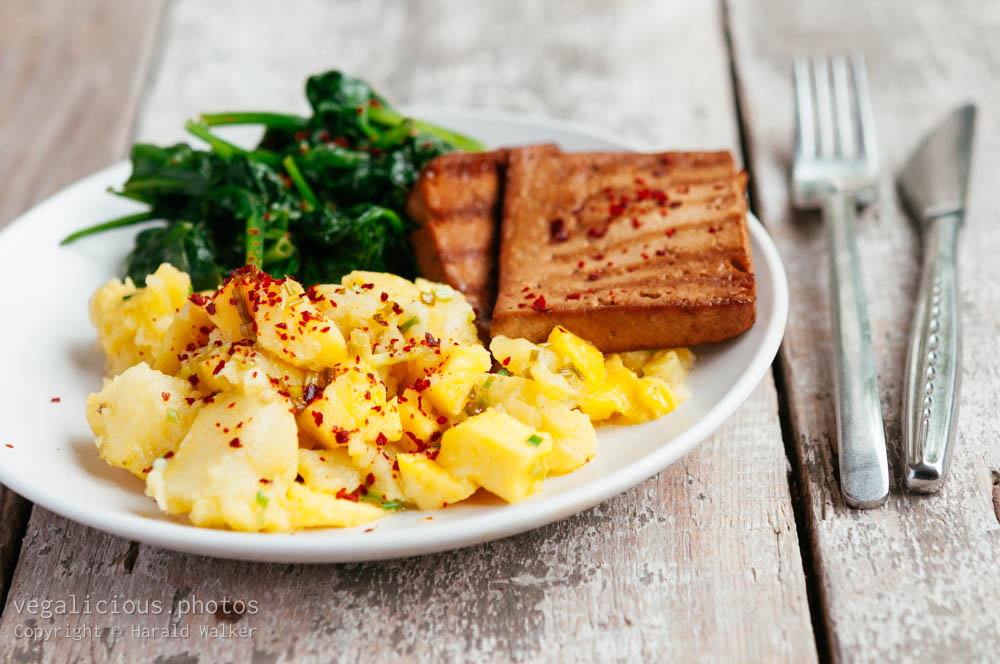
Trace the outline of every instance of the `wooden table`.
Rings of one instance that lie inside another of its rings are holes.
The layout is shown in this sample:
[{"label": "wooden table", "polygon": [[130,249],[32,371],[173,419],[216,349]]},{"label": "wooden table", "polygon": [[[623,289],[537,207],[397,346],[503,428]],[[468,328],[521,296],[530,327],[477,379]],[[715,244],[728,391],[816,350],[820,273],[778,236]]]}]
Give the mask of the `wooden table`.
[{"label": "wooden table", "polygon": [[[527,111],[600,126],[656,148],[728,148],[741,155],[751,175],[751,204],[779,245],[791,279],[791,314],[780,358],[750,398],[713,437],[676,465],[593,510],[530,533],[454,552],[384,563],[318,566],[239,563],[180,554],[105,535],[31,506],[0,486],[0,658],[1,662],[574,661],[996,661],[1000,632],[1000,457],[996,440],[1000,391],[999,198],[992,183],[1000,163],[999,6],[986,2],[765,0],[578,2],[352,2],[5,0],[0,15],[0,224],[72,181],[123,156],[132,140],[181,140],[183,120],[203,110],[237,108],[304,109],[301,85],[307,74],[336,66],[363,77],[399,104],[445,104]],[[790,60],[794,54],[864,50],[872,79],[883,170],[879,203],[862,214],[861,243],[894,486],[887,506],[868,512],[850,511],[839,497],[831,386],[825,243],[818,216],[791,212],[786,189],[792,142]],[[920,252],[917,233],[901,212],[891,178],[922,132],[966,98],[981,104],[969,215],[961,242],[961,290],[965,346],[960,440],[949,483],[935,498],[903,495],[898,482],[902,369]],[[27,603],[73,599],[159,602],[163,611],[110,616],[33,611]],[[198,611],[196,601],[251,601],[256,611]],[[24,629],[77,628],[80,639],[30,637]]]}]

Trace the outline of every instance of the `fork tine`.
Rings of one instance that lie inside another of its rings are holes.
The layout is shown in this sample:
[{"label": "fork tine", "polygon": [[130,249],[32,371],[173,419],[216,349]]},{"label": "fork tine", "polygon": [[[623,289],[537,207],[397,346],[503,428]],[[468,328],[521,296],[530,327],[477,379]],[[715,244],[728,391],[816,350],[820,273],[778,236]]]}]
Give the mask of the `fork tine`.
[{"label": "fork tine", "polygon": [[856,54],[851,57],[850,61],[855,87],[855,94],[857,103],[860,135],[860,151],[872,171],[876,170],[878,165],[878,153],[875,135],[875,125],[864,57],[860,54]]},{"label": "fork tine", "polygon": [[795,89],[797,142],[797,150],[802,156],[812,157],[816,156],[815,133],[815,114],[808,62],[802,58],[796,58],[793,67],[793,76]]},{"label": "fork tine", "polygon": [[832,101],[830,91],[828,66],[826,58],[816,58],[812,61],[814,81],[816,92],[817,117],[819,129],[819,138],[820,154],[825,157],[833,157],[835,153],[834,133]]},{"label": "fork tine", "polygon": [[857,155],[857,145],[854,132],[855,113],[851,100],[846,59],[842,56],[831,57],[831,65],[836,112],[837,130],[840,156],[851,159]]}]

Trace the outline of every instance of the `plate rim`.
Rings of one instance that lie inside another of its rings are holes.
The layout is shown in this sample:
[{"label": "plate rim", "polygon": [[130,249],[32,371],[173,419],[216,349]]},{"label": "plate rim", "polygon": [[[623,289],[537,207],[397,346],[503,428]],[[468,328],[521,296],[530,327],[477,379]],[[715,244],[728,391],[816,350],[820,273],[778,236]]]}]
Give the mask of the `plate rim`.
[{"label": "plate rim", "polygon": [[[589,509],[637,485],[681,459],[712,434],[746,400],[764,377],[779,349],[787,320],[789,301],[787,276],[777,248],[761,222],[748,210],[747,217],[757,263],[766,263],[773,280],[774,313],[768,320],[763,342],[735,384],[701,417],[665,444],[612,472],[538,502],[507,505],[486,517],[439,524],[425,530],[415,526],[397,530],[363,533],[358,529],[329,529],[333,532],[356,531],[355,537],[344,536],[342,540],[297,536],[293,533],[250,533],[199,528],[183,523],[156,520],[128,512],[116,513],[74,502],[71,497],[36,491],[33,484],[19,482],[17,477],[0,466],[0,482],[32,503],[79,523],[110,534],[172,550],[227,559],[293,563],[331,563],[382,560],[454,550],[533,530]],[[408,107],[406,111],[428,115],[461,115],[479,120],[531,125],[585,136],[633,150],[645,149],[636,142],[588,125],[538,115],[496,110],[440,106]],[[72,183],[27,210],[0,231],[0,242],[53,199],[66,196],[128,163],[122,159]]]}]

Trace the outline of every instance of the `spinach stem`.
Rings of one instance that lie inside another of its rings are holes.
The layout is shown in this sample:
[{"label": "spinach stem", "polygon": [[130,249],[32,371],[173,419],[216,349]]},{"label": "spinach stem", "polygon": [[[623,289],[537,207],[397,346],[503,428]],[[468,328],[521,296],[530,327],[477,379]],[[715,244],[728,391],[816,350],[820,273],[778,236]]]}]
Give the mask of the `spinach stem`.
[{"label": "spinach stem", "polygon": [[308,128],[308,119],[296,115],[259,111],[249,111],[247,112],[229,112],[206,114],[201,114],[199,120],[203,125],[208,126],[255,124],[260,124],[270,128],[292,131],[299,131]]},{"label": "spinach stem", "polygon": [[280,163],[280,155],[268,150],[248,150],[240,147],[213,134],[209,131],[208,126],[203,123],[188,120],[185,125],[186,130],[193,135],[209,144],[212,150],[222,158],[227,160],[235,154],[243,155],[250,159],[262,162],[276,168]]},{"label": "spinach stem", "polygon": [[[462,150],[473,152],[483,151],[485,147],[480,142],[458,133],[415,119],[410,118],[409,121],[416,130],[420,132],[432,134],[452,143]],[[382,106],[369,109],[368,114],[373,121],[386,126],[395,126],[407,121],[407,118],[397,112]]]},{"label": "spinach stem", "polygon": [[282,163],[290,178],[304,200],[309,206],[309,210],[315,210],[318,204],[317,198],[303,176],[292,156],[288,155],[284,159]]},{"label": "spinach stem", "polygon": [[60,245],[66,245],[80,238],[93,234],[116,228],[132,225],[153,219],[152,213],[148,211],[125,216],[79,230],[69,235],[60,242]]}]

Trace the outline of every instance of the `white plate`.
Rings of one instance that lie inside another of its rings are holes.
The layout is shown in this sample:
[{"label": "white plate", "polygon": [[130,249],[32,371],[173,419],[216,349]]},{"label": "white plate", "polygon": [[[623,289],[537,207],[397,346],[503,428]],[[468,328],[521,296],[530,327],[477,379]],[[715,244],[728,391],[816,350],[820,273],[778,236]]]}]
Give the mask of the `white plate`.
[{"label": "white plate", "polygon": [[[546,480],[543,493],[515,506],[479,499],[434,512],[405,512],[389,516],[369,527],[305,531],[292,534],[252,534],[195,528],[180,519],[163,516],[143,493],[143,484],[125,471],[111,468],[99,459],[84,414],[86,395],[100,388],[103,363],[87,313],[87,301],[96,288],[117,272],[137,230],[123,229],[88,238],[63,248],[57,242],[74,229],[137,210],[136,205],[106,193],[107,187],[120,185],[130,172],[124,161],[87,177],[29,211],[0,234],[4,316],[0,331],[0,348],[4,348],[3,376],[0,388],[0,481],[26,498],[65,517],[126,538],[178,550],[212,556],[276,562],[340,562],[393,558],[458,548],[529,530],[585,510],[635,485],[673,463],[712,433],[749,395],[769,367],[779,345],[785,325],[788,303],[787,280],[774,244],[756,218],[749,221],[758,282],[757,322],[751,330],[730,342],[697,349],[698,362],[688,382],[694,396],[668,416],[641,426],[599,429],[597,457],[577,472]],[[413,108],[414,115],[480,138],[492,145],[555,141],[566,151],[639,148],[597,131],[548,120],[499,113]]]}]

